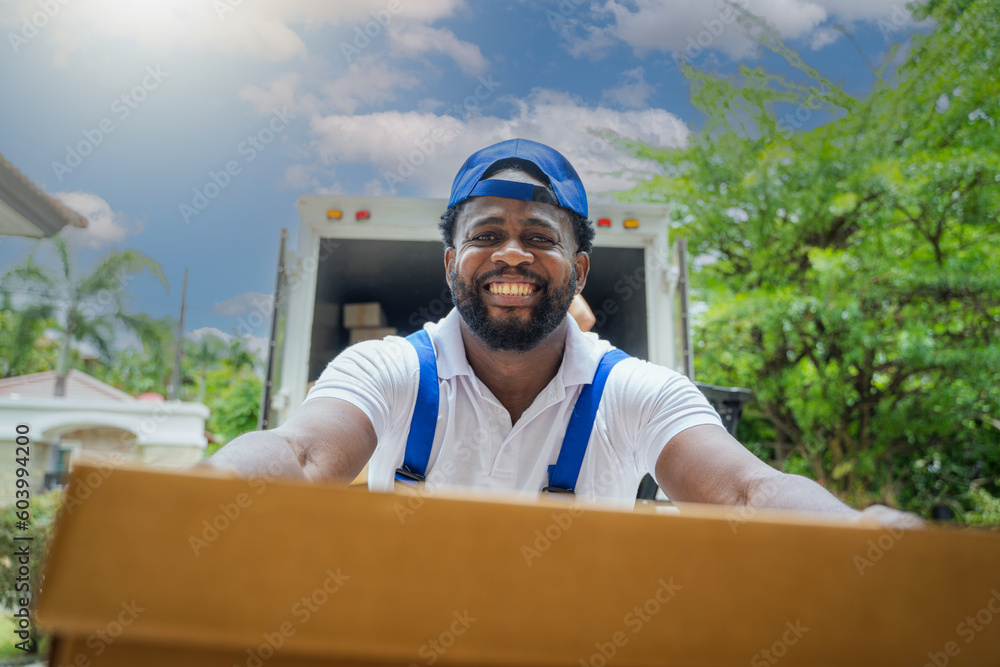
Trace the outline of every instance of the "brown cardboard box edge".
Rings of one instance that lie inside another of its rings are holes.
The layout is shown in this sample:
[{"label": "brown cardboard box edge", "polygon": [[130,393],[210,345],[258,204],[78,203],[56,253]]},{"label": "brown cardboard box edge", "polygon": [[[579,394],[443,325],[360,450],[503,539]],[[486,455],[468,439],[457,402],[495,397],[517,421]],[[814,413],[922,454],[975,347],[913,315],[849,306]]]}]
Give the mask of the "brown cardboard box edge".
[{"label": "brown cardboard box edge", "polygon": [[[479,620],[439,660],[441,664],[578,664],[619,632],[629,633],[629,608],[658,610],[620,650],[622,664],[746,664],[762,646],[782,637],[783,622],[803,621],[812,634],[788,652],[784,664],[838,665],[859,655],[879,664],[908,664],[954,638],[956,625],[983,606],[1000,583],[1000,535],[933,529],[897,533],[782,513],[743,514],[722,508],[689,508],[679,517],[507,499],[359,494],[342,488],[269,480],[255,496],[252,481],[140,470],[77,466],[72,473],[66,501],[79,500],[60,512],[38,613],[40,620],[62,637],[83,637],[111,623],[131,596],[147,608],[123,636],[122,645],[152,643],[230,651],[257,644],[261,635],[295,619],[295,601],[321,589],[341,567],[349,576],[287,641],[282,655],[323,655],[369,662],[422,661],[419,649],[452,626],[451,615],[466,612]],[[974,664],[1000,652],[1000,620],[963,649],[963,664]],[[675,583],[677,597],[652,605]],[[217,525],[215,538],[204,528]]]},{"label": "brown cardboard box edge", "polygon": [[349,303],[343,305],[342,314],[342,323],[344,327],[349,329],[357,327],[384,327],[387,323],[387,318],[381,303],[377,302],[369,302],[367,303]]}]

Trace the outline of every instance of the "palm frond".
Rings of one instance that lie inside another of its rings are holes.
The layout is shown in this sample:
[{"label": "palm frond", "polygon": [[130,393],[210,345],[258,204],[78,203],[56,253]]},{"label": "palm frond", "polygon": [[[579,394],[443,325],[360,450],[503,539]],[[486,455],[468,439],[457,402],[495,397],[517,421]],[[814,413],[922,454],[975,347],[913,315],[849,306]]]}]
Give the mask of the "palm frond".
[{"label": "palm frond", "polygon": [[41,288],[47,291],[55,287],[55,283],[47,271],[37,264],[32,253],[22,264],[14,267],[5,273],[0,280],[0,289],[7,291],[16,287],[35,288]]},{"label": "palm frond", "polygon": [[73,265],[66,240],[62,236],[56,235],[51,240],[61,261],[65,279],[68,283],[72,281]]},{"label": "palm frond", "polygon": [[121,295],[131,279],[147,270],[168,289],[167,281],[160,265],[153,259],[140,252],[131,250],[109,252],[89,274],[76,284],[76,292],[82,296],[91,296],[106,292],[115,295]]}]

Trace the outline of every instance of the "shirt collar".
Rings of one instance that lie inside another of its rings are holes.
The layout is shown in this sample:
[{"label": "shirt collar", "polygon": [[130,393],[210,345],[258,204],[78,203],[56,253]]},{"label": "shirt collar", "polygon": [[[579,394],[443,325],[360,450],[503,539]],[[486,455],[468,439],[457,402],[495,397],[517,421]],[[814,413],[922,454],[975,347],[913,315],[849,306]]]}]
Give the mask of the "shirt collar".
[{"label": "shirt collar", "polygon": [[[565,387],[592,383],[598,365],[601,359],[600,346],[595,344],[597,340],[596,334],[582,332],[574,319],[567,315],[566,336],[563,361],[555,377]],[[448,315],[435,324],[428,327],[428,331],[434,344],[439,378],[447,380],[459,375],[474,375],[467,359],[461,332],[461,318],[457,310],[453,308]]]}]

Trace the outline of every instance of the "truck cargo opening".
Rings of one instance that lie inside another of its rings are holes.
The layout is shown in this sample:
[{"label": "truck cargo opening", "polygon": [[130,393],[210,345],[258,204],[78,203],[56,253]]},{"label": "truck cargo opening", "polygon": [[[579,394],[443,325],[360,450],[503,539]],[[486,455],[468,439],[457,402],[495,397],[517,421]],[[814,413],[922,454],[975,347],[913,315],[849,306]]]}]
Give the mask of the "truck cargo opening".
[{"label": "truck cargo opening", "polygon": [[[302,195],[299,200],[300,222],[294,251],[289,254],[289,279],[272,332],[271,345],[275,362],[266,382],[275,389],[266,399],[275,416],[268,426],[280,425],[303,401],[309,384],[318,377],[326,365],[353,341],[383,337],[389,333],[405,336],[446,315],[453,306],[445,279],[444,250],[436,223],[448,203],[440,199],[330,195]],[[674,248],[669,241],[670,219],[666,205],[608,202],[591,204],[590,217],[603,223],[596,227],[590,274],[582,294],[597,318],[593,331],[629,354],[684,372],[683,339],[687,327]],[[348,313],[346,322],[344,305],[354,304]]]},{"label": "truck cargo opening", "polygon": [[[441,242],[343,239],[322,239],[313,320],[309,377],[315,380],[329,361],[350,344],[350,329],[343,320],[343,304],[378,303],[385,314],[384,328],[395,329],[399,335],[405,336],[421,328],[425,322],[438,320],[451,310],[452,303],[445,279],[443,248]],[[644,254],[641,248],[598,248],[591,253],[591,271],[583,294],[598,321],[592,331],[634,356],[647,359],[646,304],[646,288],[643,279]]]}]

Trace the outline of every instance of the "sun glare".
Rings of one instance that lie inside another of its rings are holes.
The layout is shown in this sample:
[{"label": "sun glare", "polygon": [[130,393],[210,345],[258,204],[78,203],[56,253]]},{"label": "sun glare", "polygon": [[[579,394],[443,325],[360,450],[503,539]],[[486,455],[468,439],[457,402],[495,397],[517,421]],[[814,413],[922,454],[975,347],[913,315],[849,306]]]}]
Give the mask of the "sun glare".
[{"label": "sun glare", "polygon": [[88,11],[98,31],[151,42],[152,46],[168,45],[172,42],[185,42],[195,33],[202,33],[213,28],[223,28],[223,22],[213,8],[213,3],[203,0],[91,0]]}]

